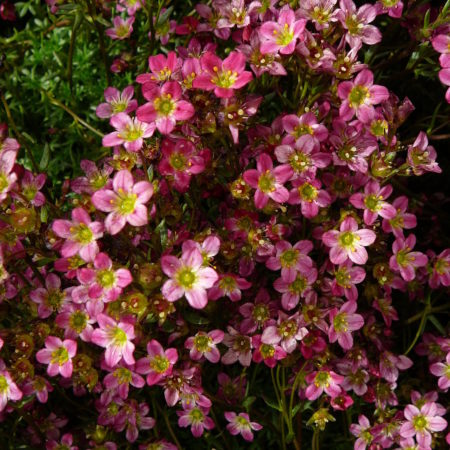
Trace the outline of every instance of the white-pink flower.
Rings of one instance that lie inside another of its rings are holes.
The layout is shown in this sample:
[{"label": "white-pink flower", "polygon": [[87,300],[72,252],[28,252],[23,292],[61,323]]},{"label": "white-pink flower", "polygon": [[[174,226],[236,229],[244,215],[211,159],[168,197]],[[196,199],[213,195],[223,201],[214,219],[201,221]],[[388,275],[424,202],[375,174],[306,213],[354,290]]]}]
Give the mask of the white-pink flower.
[{"label": "white-pink flower", "polygon": [[8,371],[4,370],[0,370],[0,412],[4,410],[9,399],[10,400],[16,401],[21,399],[23,395],[21,390],[17,386],[12,379]]},{"label": "white-pink flower", "polygon": [[352,331],[355,331],[363,327],[364,323],[363,317],[355,312],[357,308],[357,303],[354,301],[348,301],[342,305],[340,309],[334,308],[329,312],[330,324],[328,332],[329,341],[332,343],[338,341],[339,345],[345,350],[351,349],[353,345]]},{"label": "white-pink flower", "polygon": [[97,209],[109,213],[105,221],[105,226],[108,232],[113,235],[118,233],[128,223],[133,226],[142,226],[148,224],[147,209],[144,205],[153,196],[153,188],[152,184],[146,181],[142,181],[135,183],[132,174],[127,170],[122,170],[117,172],[113,179],[113,190],[107,189],[102,189],[95,192],[92,196],[92,202]]},{"label": "white-pink flower", "polygon": [[200,251],[194,246],[183,246],[181,259],[171,255],[162,256],[161,261],[161,267],[163,271],[170,279],[165,282],[161,290],[163,295],[168,301],[173,302],[179,299],[184,295],[189,303],[193,308],[200,309],[204,308],[208,301],[206,289],[211,288],[217,280],[218,276],[215,270],[209,267],[203,267],[203,257]]},{"label": "white-pink flower", "polygon": [[47,370],[48,376],[55,376],[59,374],[66,378],[70,378],[73,371],[73,367],[72,358],[76,355],[77,349],[77,342],[71,339],[62,340],[54,336],[48,336],[45,341],[45,348],[38,351],[35,358],[41,363],[48,364]]},{"label": "white-pink flower", "polygon": [[200,331],[194,336],[188,338],[185,342],[185,348],[190,349],[190,358],[193,360],[200,360],[203,356],[209,361],[216,364],[220,359],[220,353],[216,346],[218,344],[224,339],[224,332],[220,330],[213,330],[208,333]]}]

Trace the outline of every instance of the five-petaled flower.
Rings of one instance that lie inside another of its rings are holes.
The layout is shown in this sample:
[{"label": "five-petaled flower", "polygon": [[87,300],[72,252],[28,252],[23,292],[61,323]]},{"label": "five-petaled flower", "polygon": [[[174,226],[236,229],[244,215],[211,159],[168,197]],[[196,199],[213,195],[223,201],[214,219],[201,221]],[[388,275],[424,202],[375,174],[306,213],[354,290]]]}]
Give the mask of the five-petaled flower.
[{"label": "five-petaled flower", "polygon": [[48,364],[47,370],[48,376],[55,376],[59,374],[65,378],[69,378],[72,376],[73,366],[72,358],[76,355],[77,349],[77,342],[71,339],[62,340],[54,336],[48,336],[45,340],[45,348],[40,350],[36,354],[36,359],[43,364]]}]

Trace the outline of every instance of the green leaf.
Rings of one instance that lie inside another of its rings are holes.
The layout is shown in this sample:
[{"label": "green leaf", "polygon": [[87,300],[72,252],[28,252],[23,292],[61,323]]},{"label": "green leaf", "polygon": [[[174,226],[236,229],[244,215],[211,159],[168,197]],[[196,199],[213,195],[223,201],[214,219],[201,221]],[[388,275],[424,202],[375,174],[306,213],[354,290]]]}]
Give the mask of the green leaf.
[{"label": "green leaf", "polygon": [[277,411],[281,412],[282,410],[279,405],[275,403],[271,400],[267,398],[267,397],[263,395],[262,397],[264,401],[267,405],[273,409],[277,410]]},{"label": "green leaf", "polygon": [[250,396],[246,398],[245,399],[242,403],[242,407],[248,410],[249,407],[253,404],[256,399],[256,397],[254,396]]},{"label": "green leaf", "polygon": [[49,162],[50,156],[50,148],[48,143],[45,143],[44,148],[41,159],[39,163],[39,168],[42,172],[43,171],[47,168]]},{"label": "green leaf", "polygon": [[429,314],[428,319],[436,328],[444,337],[446,334],[444,327],[442,326],[436,317],[437,316],[431,315],[430,316]]},{"label": "green leaf", "polygon": [[194,311],[187,311],[185,314],[186,321],[194,325],[206,325],[210,323],[209,319],[208,318],[203,316],[199,313]]}]

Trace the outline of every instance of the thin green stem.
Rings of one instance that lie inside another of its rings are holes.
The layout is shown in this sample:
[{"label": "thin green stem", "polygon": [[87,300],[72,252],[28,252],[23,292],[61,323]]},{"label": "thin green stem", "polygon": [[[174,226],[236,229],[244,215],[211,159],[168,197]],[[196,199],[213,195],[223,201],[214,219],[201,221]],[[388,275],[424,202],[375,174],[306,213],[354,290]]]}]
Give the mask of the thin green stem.
[{"label": "thin green stem", "polygon": [[422,316],[418,329],[414,338],[407,350],[403,353],[407,356],[416,344],[418,340],[422,334],[423,330],[425,327],[426,321],[431,308],[430,304],[430,300],[431,294],[428,294],[425,307],[422,313]]}]

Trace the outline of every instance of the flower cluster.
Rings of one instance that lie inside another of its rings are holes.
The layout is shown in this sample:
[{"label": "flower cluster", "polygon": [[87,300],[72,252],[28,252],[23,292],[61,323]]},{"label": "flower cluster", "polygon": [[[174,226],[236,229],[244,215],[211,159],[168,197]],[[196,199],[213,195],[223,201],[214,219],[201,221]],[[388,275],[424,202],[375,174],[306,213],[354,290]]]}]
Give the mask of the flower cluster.
[{"label": "flower cluster", "polygon": [[[13,431],[38,448],[141,449],[222,448],[220,441],[236,440],[238,447],[256,439],[261,448],[275,448],[279,440],[300,449],[300,439],[310,438],[314,449],[326,430],[341,437],[343,427],[331,423],[338,419],[349,428],[356,450],[386,448],[427,450],[445,445],[446,407],[438,400],[450,387],[450,341],[440,320],[450,284],[450,249],[424,238],[420,225],[427,205],[410,194],[405,177],[441,173],[436,152],[424,130],[412,135],[399,129],[414,108],[408,98],[400,100],[365,61],[364,50],[382,41],[377,16],[402,17],[403,2],[383,0],[358,6],[351,0],[307,0],[299,2],[220,0],[196,5],[195,12],[176,23],[160,7],[158,20],[145,0],[119,0],[114,7],[113,27],[105,31],[112,40],[127,40],[148,21],[151,49],[158,39],[169,51],[149,55],[124,89],[108,86],[94,111],[108,129],[101,142],[108,154],[99,160],[81,162],[82,176],[68,182],[58,198],[47,188],[45,175],[31,172],[19,163],[19,144],[2,124],[0,133],[0,421],[14,424]],[[430,37],[433,47],[441,53],[440,81],[450,85],[449,35],[444,32]],[[418,367],[427,370],[420,383]]]}]

